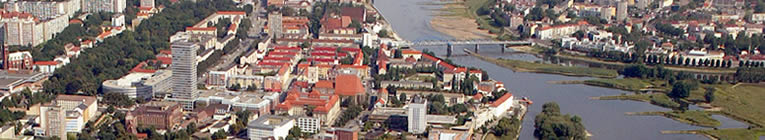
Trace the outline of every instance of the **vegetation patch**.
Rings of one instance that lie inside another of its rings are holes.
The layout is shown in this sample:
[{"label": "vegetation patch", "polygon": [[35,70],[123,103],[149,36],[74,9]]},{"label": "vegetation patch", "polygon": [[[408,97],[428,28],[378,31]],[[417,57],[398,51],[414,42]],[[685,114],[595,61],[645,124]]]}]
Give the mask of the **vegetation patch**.
[{"label": "vegetation patch", "polygon": [[607,78],[613,78],[619,75],[616,70],[612,70],[600,68],[578,67],[571,67],[552,64],[537,63],[533,62],[528,62],[519,60],[501,59],[486,57],[473,53],[469,53],[485,61],[491,62],[504,67],[512,69],[515,71],[521,71],[542,73],[557,74],[572,76],[585,76]]},{"label": "vegetation patch", "polygon": [[708,130],[699,130],[694,132],[699,133],[701,133],[720,140],[752,140],[759,139],[759,137],[764,136],[765,136],[765,129],[759,128],[755,129],[739,128],[735,128],[734,129],[730,129]]},{"label": "vegetation patch", "polygon": [[698,110],[695,110],[691,111],[679,111],[657,112],[645,112],[635,113],[635,115],[658,115],[666,117],[675,120],[685,123],[698,126],[707,127],[716,127],[721,125],[721,122],[713,118],[712,117],[710,113],[703,111]]},{"label": "vegetation patch", "polygon": [[632,91],[638,91],[644,88],[651,86],[651,83],[641,79],[635,78],[613,79],[607,79],[599,78],[601,79],[596,79],[588,80],[584,81],[584,84],[603,87],[614,88]]}]

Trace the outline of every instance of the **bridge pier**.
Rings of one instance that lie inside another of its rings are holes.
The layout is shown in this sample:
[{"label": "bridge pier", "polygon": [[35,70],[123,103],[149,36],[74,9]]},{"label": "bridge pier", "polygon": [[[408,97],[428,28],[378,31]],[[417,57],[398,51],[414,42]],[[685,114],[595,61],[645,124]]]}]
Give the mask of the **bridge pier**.
[{"label": "bridge pier", "polygon": [[453,46],[451,44],[447,44],[447,57],[450,57],[452,53],[453,49]]},{"label": "bridge pier", "polygon": [[474,51],[476,53],[480,52],[479,51],[480,45],[479,44],[475,44]]},{"label": "bridge pier", "polygon": [[505,53],[506,45],[507,44],[502,44],[501,47],[501,52],[504,53]]}]

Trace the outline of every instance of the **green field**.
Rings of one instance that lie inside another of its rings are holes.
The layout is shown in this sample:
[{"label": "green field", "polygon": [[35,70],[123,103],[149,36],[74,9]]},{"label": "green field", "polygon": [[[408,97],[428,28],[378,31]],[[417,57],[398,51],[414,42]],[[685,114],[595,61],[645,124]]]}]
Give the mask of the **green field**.
[{"label": "green field", "polygon": [[[759,84],[760,85],[750,84],[741,84],[737,86],[731,85],[718,85],[710,86],[718,89],[715,93],[715,99],[712,103],[713,106],[722,108],[721,112],[726,115],[739,120],[744,120],[751,124],[761,127],[765,126],[765,85]],[[691,95],[691,100],[703,100],[703,90],[701,91],[694,91]]]},{"label": "green field", "polygon": [[584,84],[603,87],[614,88],[632,91],[638,91],[645,88],[652,86],[652,84],[648,81],[636,78],[613,79],[608,79],[600,78],[599,79],[595,79],[589,80],[584,81]]},{"label": "green field", "polygon": [[679,121],[685,123],[693,125],[701,126],[706,127],[713,127],[720,126],[721,124],[722,123],[712,117],[710,113],[703,111],[698,110],[694,110],[692,111],[678,111],[656,112],[642,112],[634,114],[636,115],[653,115],[662,116]]},{"label": "green field", "polygon": [[752,129],[740,128],[736,128],[734,129],[730,129],[708,130],[699,130],[694,132],[705,134],[721,140],[756,140],[761,136],[765,135],[765,129],[760,128]]},{"label": "green field", "polygon": [[498,59],[485,57],[477,55],[476,56],[486,61],[492,62],[498,65],[518,71],[523,71],[543,73],[558,74],[572,76],[588,76],[593,77],[612,78],[618,76],[617,71],[613,70],[606,69],[600,68],[578,67],[563,66],[554,64],[548,64],[528,62],[519,60]]},{"label": "green field", "polygon": [[674,101],[665,94],[632,94],[628,95],[624,95],[606,96],[596,97],[596,99],[605,100],[630,100],[644,102],[648,102],[655,105],[667,108],[676,108],[680,107],[680,104]]}]

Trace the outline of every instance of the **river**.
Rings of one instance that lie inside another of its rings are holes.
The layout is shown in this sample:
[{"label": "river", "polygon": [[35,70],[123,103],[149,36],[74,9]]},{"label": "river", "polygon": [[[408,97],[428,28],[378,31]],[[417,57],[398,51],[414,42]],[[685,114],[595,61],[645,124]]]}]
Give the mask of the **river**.
[{"label": "river", "polygon": [[[582,85],[569,85],[549,84],[548,81],[571,80],[578,80],[591,79],[586,77],[572,77],[556,75],[519,72],[514,72],[508,69],[468,56],[460,50],[464,48],[472,49],[472,46],[455,46],[453,56],[449,58],[458,64],[473,67],[477,67],[487,71],[492,79],[504,82],[509,91],[517,97],[528,97],[536,103],[531,105],[524,121],[520,139],[524,140],[533,139],[534,124],[533,119],[541,110],[541,105],[547,102],[557,102],[560,106],[563,113],[581,116],[587,130],[593,134],[592,139],[707,139],[701,135],[681,134],[660,134],[661,130],[684,130],[701,129],[701,127],[692,126],[659,116],[628,116],[623,114],[627,112],[658,111],[669,110],[645,103],[629,101],[613,101],[591,100],[590,97],[608,95],[616,95],[629,92],[619,90]],[[421,5],[433,0],[375,0],[374,4],[385,17],[399,36],[410,41],[425,40],[434,40],[453,39],[448,36],[436,31],[430,27],[429,22],[434,13],[430,9],[436,9],[440,6],[428,5]],[[486,56],[525,60],[542,60],[531,55],[507,52],[503,54],[498,46],[481,46],[480,54]],[[445,57],[446,53],[445,47],[414,47],[420,50],[427,49],[434,52],[441,57]]]}]

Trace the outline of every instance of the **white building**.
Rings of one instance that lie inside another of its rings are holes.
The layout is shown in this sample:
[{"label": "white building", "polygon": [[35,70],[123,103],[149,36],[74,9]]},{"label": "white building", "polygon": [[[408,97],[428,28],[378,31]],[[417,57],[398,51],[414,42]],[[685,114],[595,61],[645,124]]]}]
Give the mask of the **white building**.
[{"label": "white building", "polygon": [[66,120],[65,129],[67,133],[80,133],[81,131],[84,127],[84,119],[82,115],[82,110],[76,109],[77,110],[67,111],[66,110],[66,115],[65,122]]},{"label": "white building", "polygon": [[305,132],[312,133],[317,133],[320,131],[321,125],[321,121],[319,118],[315,117],[300,117],[298,118],[297,119],[297,124],[301,131],[305,133]]},{"label": "white building", "polygon": [[172,62],[171,66],[172,70],[172,97],[168,100],[182,103],[184,110],[193,110],[194,105],[193,102],[198,97],[197,84],[197,69],[196,54],[198,47],[200,46],[194,43],[184,42],[175,42],[171,44],[172,52]]},{"label": "white building", "polygon": [[415,134],[419,134],[425,132],[426,127],[427,123],[426,117],[427,113],[427,100],[422,97],[418,96],[414,96],[411,100],[412,101],[408,106],[407,110],[408,132]]},{"label": "white building", "polygon": [[513,101],[514,103],[513,98],[514,100],[512,93],[508,93],[510,92],[506,93],[498,99],[488,106],[491,112],[491,113],[495,118],[503,115],[514,106]]},{"label": "white building", "polygon": [[249,122],[247,128],[248,126],[248,134],[249,139],[254,140],[258,140],[265,139],[271,137],[275,139],[285,139],[289,133],[289,130],[295,126],[295,120],[292,118],[279,116],[267,115],[266,116],[262,116],[255,120]]}]

